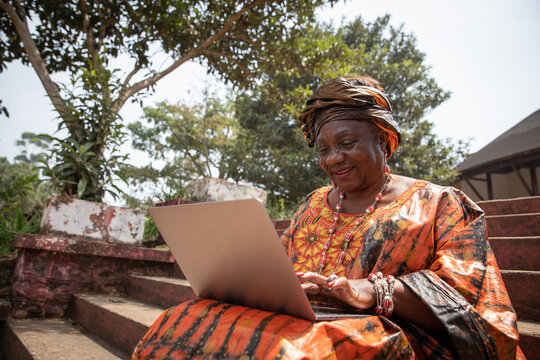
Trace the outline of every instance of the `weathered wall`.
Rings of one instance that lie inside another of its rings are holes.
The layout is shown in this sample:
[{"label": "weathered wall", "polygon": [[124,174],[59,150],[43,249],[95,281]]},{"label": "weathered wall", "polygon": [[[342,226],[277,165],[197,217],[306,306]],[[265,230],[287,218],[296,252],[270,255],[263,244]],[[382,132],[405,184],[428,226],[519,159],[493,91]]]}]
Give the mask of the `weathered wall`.
[{"label": "weathered wall", "polygon": [[136,245],[141,245],[143,236],[146,216],[145,211],[113,206],[66,197],[52,196],[44,210],[41,226],[41,234],[65,237],[75,237],[92,241],[98,241]]},{"label": "weathered wall", "polygon": [[191,196],[193,200],[201,202],[206,201],[219,201],[245,199],[255,198],[264,204],[266,204],[267,192],[264,190],[256,188],[250,186],[240,185],[226,181],[222,179],[210,178],[206,178],[202,180],[193,181],[190,185]]},{"label": "weathered wall", "polygon": [[170,276],[179,277],[183,276],[170,252],[137,247],[76,239],[68,239],[42,235],[26,234],[18,234],[12,246],[19,249],[19,253],[13,276],[12,293],[12,307],[11,314],[14,318],[64,316],[75,292],[90,291],[111,294],[127,294],[127,279],[130,274],[145,275]]}]

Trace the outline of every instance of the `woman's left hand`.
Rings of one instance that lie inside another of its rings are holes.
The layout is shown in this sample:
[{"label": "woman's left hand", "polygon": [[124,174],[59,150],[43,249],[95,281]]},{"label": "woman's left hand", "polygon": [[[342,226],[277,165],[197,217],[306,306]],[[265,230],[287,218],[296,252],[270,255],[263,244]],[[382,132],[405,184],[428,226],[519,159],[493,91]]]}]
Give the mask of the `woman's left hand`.
[{"label": "woman's left hand", "polygon": [[312,272],[306,273],[298,273],[298,278],[302,283],[302,287],[308,296],[313,296],[322,295],[327,297],[334,298],[350,306],[358,309],[365,310],[375,305],[376,300],[373,286],[368,279],[352,280],[342,277],[331,278]]}]

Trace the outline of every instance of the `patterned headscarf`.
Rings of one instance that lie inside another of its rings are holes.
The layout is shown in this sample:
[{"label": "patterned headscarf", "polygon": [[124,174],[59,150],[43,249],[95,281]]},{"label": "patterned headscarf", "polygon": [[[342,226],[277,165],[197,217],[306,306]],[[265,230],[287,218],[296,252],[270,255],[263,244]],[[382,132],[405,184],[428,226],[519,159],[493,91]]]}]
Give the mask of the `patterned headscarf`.
[{"label": "patterned headscarf", "polygon": [[401,133],[398,125],[392,115],[392,107],[387,95],[373,87],[363,85],[359,79],[347,79],[339,77],[321,86],[309,99],[299,118],[302,124],[302,131],[309,142],[309,146],[313,147],[321,127],[328,122],[340,120],[371,120],[388,135],[387,156],[390,157],[397,147],[401,139]]}]

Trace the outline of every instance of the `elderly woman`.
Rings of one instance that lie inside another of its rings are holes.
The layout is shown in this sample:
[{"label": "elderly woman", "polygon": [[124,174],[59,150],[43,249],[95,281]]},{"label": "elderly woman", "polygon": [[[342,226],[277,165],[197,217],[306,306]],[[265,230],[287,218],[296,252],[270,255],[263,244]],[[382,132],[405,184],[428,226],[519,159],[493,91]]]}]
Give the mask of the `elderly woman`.
[{"label": "elderly woman", "polygon": [[337,78],[319,88],[309,100],[300,117],[303,131],[311,146],[316,145],[321,168],[327,173],[333,184],[310,193],[294,216],[282,239],[304,289],[314,303],[350,308],[373,315],[365,317],[316,322],[208,300],[194,300],[169,309],[154,324],[136,349],[133,359],[200,357],[211,358],[373,359],[416,358],[451,359],[507,359],[524,358],[517,345],[516,319],[493,254],[488,244],[482,210],[458,190],[392,174],[386,162],[400,143],[400,130],[392,115],[391,104],[379,83],[370,77]]}]

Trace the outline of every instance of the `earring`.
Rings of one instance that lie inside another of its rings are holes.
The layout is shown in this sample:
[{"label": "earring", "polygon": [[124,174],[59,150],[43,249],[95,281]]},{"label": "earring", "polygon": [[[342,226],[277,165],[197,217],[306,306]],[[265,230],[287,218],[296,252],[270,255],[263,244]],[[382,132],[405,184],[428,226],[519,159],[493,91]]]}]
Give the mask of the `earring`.
[{"label": "earring", "polygon": [[384,165],[383,169],[385,176],[389,177],[390,175],[391,177],[391,172],[389,166],[387,164],[387,154],[385,151],[384,158]]},{"label": "earring", "polygon": [[331,185],[333,188],[337,188],[337,186],[334,181],[331,181]]}]

